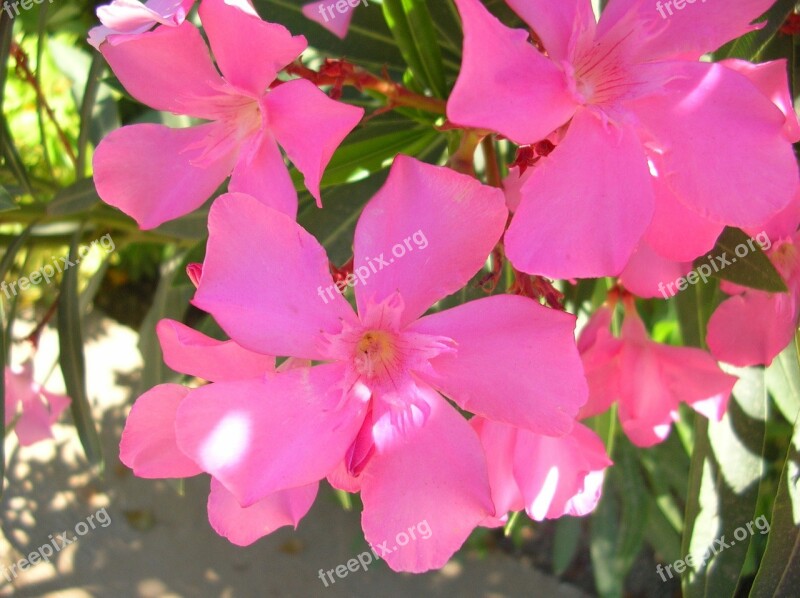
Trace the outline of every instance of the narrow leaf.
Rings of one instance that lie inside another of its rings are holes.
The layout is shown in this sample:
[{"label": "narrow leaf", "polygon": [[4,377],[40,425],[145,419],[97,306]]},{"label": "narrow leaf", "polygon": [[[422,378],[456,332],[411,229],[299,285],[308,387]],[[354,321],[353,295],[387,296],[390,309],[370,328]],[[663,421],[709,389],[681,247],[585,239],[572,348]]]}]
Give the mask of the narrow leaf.
[{"label": "narrow leaf", "polygon": [[758,241],[751,238],[741,230],[736,228],[726,227],[718,239],[715,247],[710,253],[710,257],[697,258],[694,265],[695,269],[704,264],[709,265],[715,269],[714,275],[721,279],[726,280],[750,288],[772,292],[784,292],[788,290],[782,278],[762,249]]},{"label": "narrow leaf", "polygon": [[[85,364],[81,326],[80,300],[78,294],[78,282],[79,266],[75,265],[64,269],[60,290],[58,310],[58,327],[60,354],[59,361],[67,392],[71,398],[71,413],[82,445],[88,461],[102,470],[103,460],[100,440],[94,422],[85,384]],[[82,231],[78,230],[73,237],[69,252],[69,261],[74,263],[79,257],[77,251]]]},{"label": "narrow leaf", "polygon": [[[753,598],[770,598],[774,596],[795,596],[800,585],[800,449],[795,445],[790,445],[781,476],[778,493],[775,499],[766,550],[749,595]],[[800,412],[795,419],[795,437],[800,437]]]},{"label": "narrow leaf", "polygon": [[66,216],[81,213],[85,213],[100,203],[100,199],[96,191],[93,179],[88,178],[80,180],[66,188],[59,191],[47,206],[47,210],[48,214],[56,216]]},{"label": "narrow leaf", "polygon": [[19,209],[18,208],[12,197],[4,187],[0,186],[0,212],[2,212]]}]

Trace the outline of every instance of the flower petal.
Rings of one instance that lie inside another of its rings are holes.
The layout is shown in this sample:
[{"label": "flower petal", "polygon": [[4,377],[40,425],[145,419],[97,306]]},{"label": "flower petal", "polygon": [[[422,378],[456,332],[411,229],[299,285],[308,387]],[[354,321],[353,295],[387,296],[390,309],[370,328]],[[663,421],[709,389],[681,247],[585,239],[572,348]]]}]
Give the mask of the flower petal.
[{"label": "flower petal", "polygon": [[620,283],[629,291],[642,298],[660,298],[667,299],[677,294],[680,290],[675,286],[677,280],[692,271],[693,266],[692,262],[677,262],[666,259],[654,251],[644,240],[635,251],[619,278]]},{"label": "flower petal", "polygon": [[370,303],[378,304],[398,290],[405,304],[402,320],[404,324],[415,320],[436,302],[462,288],[482,266],[500,238],[507,218],[504,196],[500,189],[483,185],[474,179],[446,168],[429,165],[399,154],[395,159],[386,183],[365,207],[356,228],[354,246],[355,275],[362,273],[365,283],[356,285],[355,290],[359,313],[363,315]]},{"label": "flower petal", "polygon": [[235,6],[229,0],[203,0],[200,5],[199,14],[217,63],[228,82],[259,97],[276,78],[278,72],[298,57],[308,47],[304,36],[293,36],[284,26],[263,21],[248,4],[240,0]]},{"label": "flower petal", "polygon": [[744,294],[729,298],[722,303],[711,316],[708,324],[707,343],[712,354],[716,359],[741,367],[763,364],[768,365],[791,341],[796,331],[799,306],[796,297],[786,293],[770,293],[748,289]]},{"label": "flower petal", "polygon": [[144,478],[183,478],[193,476],[203,472],[196,463],[180,450],[176,442],[175,429],[176,412],[180,403],[193,391],[180,385],[172,384],[164,384],[155,387],[138,398],[134,404],[126,421],[120,443],[120,460],[133,471],[136,476]]},{"label": "flower petal", "polygon": [[669,433],[672,421],[678,417],[678,406],[680,402],[691,404],[698,402],[707,404],[709,399],[714,399],[719,405],[718,413],[723,413],[733,387],[738,378],[724,373],[711,355],[700,349],[662,345],[651,341],[640,318],[629,312],[623,324],[622,335],[624,342],[620,355],[621,381],[621,397],[619,403],[619,416],[623,429],[633,443],[641,447],[651,446],[664,440]]},{"label": "flower petal", "polygon": [[250,378],[274,371],[275,367],[275,357],[252,352],[242,347],[233,341],[218,341],[176,321],[163,318],[156,327],[165,363],[176,372],[198,377],[212,382]]},{"label": "flower petal", "polygon": [[264,204],[285,214],[292,219],[296,218],[298,206],[298,196],[288,170],[276,141],[269,131],[262,131],[259,135],[253,136],[243,148],[239,159],[233,171],[228,188],[230,192],[247,194],[259,200]]},{"label": "flower petal", "polygon": [[320,205],[320,182],[324,171],[334,153],[343,140],[359,123],[364,113],[363,108],[348,105],[331,99],[313,84],[303,78],[283,83],[270,91],[265,100],[270,129],[291,161],[304,176],[305,185]]},{"label": "flower petal", "polygon": [[579,409],[587,401],[588,391],[574,337],[575,318],[571,315],[544,307],[529,298],[507,295],[498,295],[467,303],[423,318],[410,327],[415,332],[447,337],[456,342],[456,352],[442,354],[429,361],[436,375],[419,374],[423,379],[449,397],[463,409],[492,420],[522,427],[539,433],[559,435],[569,432]]},{"label": "flower petal", "polygon": [[424,426],[400,445],[385,453],[374,455],[362,474],[362,526],[368,543],[376,549],[392,570],[418,573],[443,566],[484,518],[494,513],[486,470],[486,464],[477,435],[460,415],[433,391],[427,391],[431,412]]},{"label": "flower petal", "polygon": [[569,434],[559,437],[546,436],[522,430],[518,431],[514,461],[514,474],[524,497],[526,511],[532,519],[539,521],[556,518],[566,515],[583,516],[592,511],[599,501],[602,487],[602,476],[598,481],[596,477],[590,478],[590,474],[603,471],[612,464],[601,440],[592,430],[577,422]]},{"label": "flower petal", "polygon": [[230,173],[235,163],[237,148],[224,142],[219,159],[199,164],[205,148],[224,131],[216,122],[203,125],[181,129],[174,129],[154,124],[141,124],[123,127],[112,132],[101,141],[93,157],[94,179],[98,194],[106,202],[134,218],[142,229],[151,229],[165,222],[187,214],[198,208],[211,196]]},{"label": "flower petal", "polygon": [[[644,242],[663,258],[676,262],[689,262],[711,250],[715,245],[717,239],[724,229],[724,225],[707,219],[681,202],[661,176],[652,178],[655,195],[655,208],[653,218],[645,234]],[[675,234],[680,229],[681,234]]]},{"label": "flower petal", "polygon": [[150,33],[126,38],[123,43],[115,44],[108,43],[101,46],[101,51],[114,73],[128,92],[140,102],[157,110],[212,120],[217,116],[212,100],[226,84],[213,65],[208,49],[199,32],[191,23],[185,22],[177,27],[160,27]]},{"label": "flower petal", "polygon": [[284,490],[276,492],[245,508],[241,507],[234,496],[216,479],[212,478],[207,508],[210,523],[216,532],[238,546],[247,546],[281,527],[290,525],[296,528],[300,520],[307,514],[317,495],[318,483]]},{"label": "flower petal", "polygon": [[577,113],[563,142],[539,164],[522,189],[523,197],[505,237],[507,255],[516,268],[528,273],[558,278],[613,276],[621,272],[650,222],[653,211],[653,191],[644,151],[632,128],[605,125],[586,109]]},{"label": "flower petal", "polygon": [[464,29],[464,50],[461,71],[447,104],[447,118],[458,125],[494,130],[520,144],[529,144],[541,140],[570,119],[578,104],[569,90],[565,73],[529,43],[527,31],[508,28],[487,11],[478,0],[456,0]]},{"label": "flower petal", "polygon": [[229,336],[246,348],[261,354],[319,359],[326,357],[318,345],[323,332],[334,333],[341,331],[341,320],[355,321],[355,315],[346,300],[338,292],[325,293],[326,289],[334,288],[325,251],[313,237],[287,216],[263,205],[254,198],[242,194],[228,193],[214,202],[209,215],[209,240],[201,281],[193,302],[199,308],[212,314]]},{"label": "flower petal", "polygon": [[786,139],[795,144],[800,138],[800,123],[794,108],[789,85],[787,63],[785,59],[756,64],[742,60],[730,59],[719,62],[724,66],[745,75],[748,79],[752,83],[779,108],[786,118],[783,129]]},{"label": "flower petal", "polygon": [[574,49],[579,40],[593,41],[596,25],[595,17],[590,0],[560,0],[556,2],[549,0],[507,0],[507,4],[533,29],[543,45],[549,57],[557,63],[570,60],[574,57]]},{"label": "flower petal", "polygon": [[513,473],[515,449],[517,438],[518,428],[476,416],[468,421],[480,438],[487,463],[492,498],[496,513],[496,521],[482,522],[485,527],[507,520],[508,513],[524,510],[524,504],[522,494]]},{"label": "flower petal", "polygon": [[759,27],[749,25],[773,4],[775,0],[739,0],[728,2],[713,0],[696,2],[679,2],[630,0],[611,0],[604,10],[598,29],[598,35],[602,35],[622,18],[632,11],[637,13],[640,20],[639,27],[653,30],[652,38],[642,49],[642,55],[651,60],[673,57],[682,57],[694,60],[706,53],[714,51],[727,42]]},{"label": "flower petal", "polygon": [[791,145],[782,133],[786,117],[744,76],[718,64],[678,62],[672,64],[674,73],[681,76],[666,85],[666,93],[636,100],[632,108],[653,137],[655,146],[663,153],[664,177],[679,199],[702,216],[732,226],[744,227],[760,225],[789,203],[798,186],[797,165]]},{"label": "flower petal", "polygon": [[597,310],[580,333],[578,344],[586,375],[589,391],[589,399],[581,410],[579,418],[583,419],[607,411],[620,396],[621,388],[619,361],[618,357],[622,347],[622,341],[612,336],[610,329],[612,314],[610,309],[603,307]]},{"label": "flower petal", "polygon": [[317,23],[342,40],[346,37],[353,14],[353,8],[349,8],[343,15],[338,9],[336,13],[324,10],[329,6],[333,8],[333,4],[328,4],[324,1],[319,1],[306,4],[302,7],[302,12],[305,17]]},{"label": "flower petal", "polygon": [[206,471],[216,478],[234,495],[241,506],[247,507],[277,491],[314,483],[328,475],[344,457],[360,426],[366,411],[365,400],[352,394],[343,399],[344,390],[341,385],[344,374],[339,365],[324,365],[309,368],[298,369],[259,379],[231,382],[219,382],[196,389],[183,401],[178,410],[176,422],[178,446]]}]

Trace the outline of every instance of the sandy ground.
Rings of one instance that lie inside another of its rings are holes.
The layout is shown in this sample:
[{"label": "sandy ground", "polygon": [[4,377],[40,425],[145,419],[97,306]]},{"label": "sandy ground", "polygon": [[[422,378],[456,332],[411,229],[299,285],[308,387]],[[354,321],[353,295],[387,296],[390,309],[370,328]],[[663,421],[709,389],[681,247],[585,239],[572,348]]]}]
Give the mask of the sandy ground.
[{"label": "sandy ground", "polygon": [[[55,429],[56,440],[24,448],[17,447],[13,433],[6,440],[7,470],[6,490],[0,502],[3,535],[0,539],[0,596],[81,598],[88,596],[113,597],[218,597],[457,596],[503,597],[508,596],[584,597],[581,592],[533,569],[517,559],[495,551],[483,555],[463,548],[443,570],[422,575],[396,574],[380,562],[354,572],[326,587],[318,576],[320,569],[334,569],[367,549],[359,526],[359,512],[343,510],[331,492],[322,489],[313,508],[295,531],[286,527],[246,548],[236,547],[214,533],[208,523],[205,510],[208,487],[207,475],[187,480],[182,496],[174,483],[136,479],[117,459],[119,437],[141,363],[135,332],[106,318],[91,317],[86,325],[88,386],[101,430],[107,465],[103,479],[93,476],[85,462],[73,427],[61,424]],[[78,540],[55,552],[49,563],[41,561],[15,577],[10,565],[53,540],[61,548],[59,537],[65,531]],[[47,374],[57,354],[57,338],[50,329],[42,337],[36,363],[37,371]],[[46,385],[54,392],[63,391],[63,383],[57,370]]]}]

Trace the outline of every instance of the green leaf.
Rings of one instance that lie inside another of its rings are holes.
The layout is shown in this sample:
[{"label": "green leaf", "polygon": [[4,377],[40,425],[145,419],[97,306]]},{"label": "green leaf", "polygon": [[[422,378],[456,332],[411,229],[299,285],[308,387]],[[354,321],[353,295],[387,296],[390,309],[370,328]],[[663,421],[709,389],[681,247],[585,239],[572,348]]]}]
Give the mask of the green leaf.
[{"label": "green leaf", "polygon": [[36,223],[32,223],[21,232],[8,247],[2,258],[0,260],[0,280],[3,280],[6,274],[11,267],[18,252],[30,236]]},{"label": "green leaf", "polygon": [[746,556],[753,538],[745,526],[755,519],[761,481],[766,476],[767,464],[763,456],[765,451],[767,400],[763,370],[752,368],[735,371],[740,378],[735,387],[727,412],[721,422],[708,422],[698,415],[685,522],[682,552],[693,559],[695,565],[682,574],[683,589],[685,598],[734,596],[740,583]]},{"label": "green leaf", "polygon": [[[769,535],[765,552],[749,595],[752,598],[770,598],[776,596],[796,596],[800,583],[800,450],[796,443],[789,447],[782,473],[769,527]],[[800,437],[800,412],[795,418],[795,438]]]},{"label": "green leaf", "polygon": [[424,0],[384,0],[383,4],[384,16],[404,59],[416,78],[438,98],[447,98],[447,92],[441,54],[430,13]]},{"label": "green leaf", "polygon": [[715,60],[721,60],[727,58],[738,58],[754,62],[758,62],[762,60],[765,51],[789,15],[795,8],[796,0],[779,0],[766,12],[766,22],[763,28],[749,33],[728,44],[715,53]]},{"label": "green leaf", "polygon": [[[402,57],[387,27],[379,4],[368,1],[368,6],[359,6],[354,11],[346,39],[341,40],[302,14],[301,10],[304,3],[296,0],[255,0],[254,3],[260,15],[269,21],[282,24],[295,34],[301,34],[311,41],[313,47],[326,57],[344,57],[378,73],[384,66],[397,76],[406,68]],[[325,4],[329,4],[337,0],[325,0]]]},{"label": "green leaf", "polygon": [[581,536],[581,519],[576,517],[564,516],[556,521],[556,528],[554,541],[552,561],[553,561],[553,574],[559,576],[567,570],[574,559],[577,552]]},{"label": "green leaf", "polygon": [[620,437],[615,456],[616,466],[608,470],[602,498],[591,520],[591,533],[590,550],[595,577],[597,593],[604,598],[623,596],[625,580],[641,548],[650,506],[645,484],[636,455],[636,450],[627,439]]},{"label": "green leaf", "polygon": [[18,208],[12,197],[4,187],[0,186],[0,212],[2,212],[19,209]]},{"label": "green leaf", "polygon": [[710,258],[706,257],[698,258],[694,264],[695,270],[704,265],[709,270],[715,270],[711,275],[746,287],[771,292],[788,292],[786,284],[772,263],[762,249],[758,241],[749,237],[746,233],[736,228],[726,227],[718,239],[714,249],[710,253]]},{"label": "green leaf", "polygon": [[[343,145],[337,150],[325,171],[320,188],[326,188],[363,179],[388,167],[392,159],[398,154],[416,155],[434,142],[439,135],[434,129],[425,127],[415,127],[376,136],[363,140],[355,140]],[[301,173],[293,169],[292,175],[298,188],[303,190]]]},{"label": "green leaf", "polygon": [[66,188],[59,191],[47,206],[47,214],[55,216],[67,216],[86,212],[90,210],[101,202],[96,190],[93,179],[87,178],[80,180]]},{"label": "green leaf", "polygon": [[92,57],[92,62],[87,75],[85,87],[81,101],[80,114],[80,129],[77,142],[77,155],[76,174],[78,178],[85,176],[89,140],[91,131],[94,121],[93,117],[101,88],[101,77],[105,69],[105,61],[101,53],[95,53]]},{"label": "green leaf", "polygon": [[[775,403],[783,416],[788,422],[792,422],[800,410],[800,362],[796,345],[793,341],[773,362],[766,370],[766,379],[767,387]],[[800,447],[800,428],[796,428],[794,443]]]},{"label": "green leaf", "polygon": [[[101,445],[94,422],[85,384],[85,366],[78,285],[79,264],[64,269],[60,290],[58,309],[58,327],[60,354],[59,361],[67,392],[72,399],[70,407],[76,429],[88,461],[102,471],[103,461]],[[69,262],[80,260],[77,251],[82,231],[78,230],[73,237],[69,253]]]},{"label": "green leaf", "polygon": [[140,328],[138,347],[142,355],[147,356],[139,383],[139,391],[144,392],[168,379],[171,372],[163,362],[162,353],[155,329],[158,322],[165,318],[181,320],[189,306],[189,301],[194,293],[194,286],[187,284],[174,287],[174,282],[177,275],[184,272],[185,261],[189,251],[183,250],[164,260],[160,267],[160,279],[152,304],[145,317]]},{"label": "green leaf", "polygon": [[8,127],[7,121],[3,118],[0,127],[0,153],[5,160],[6,166],[10,169],[11,173],[26,193],[33,194],[33,189],[27,171],[14,142],[12,135]]}]

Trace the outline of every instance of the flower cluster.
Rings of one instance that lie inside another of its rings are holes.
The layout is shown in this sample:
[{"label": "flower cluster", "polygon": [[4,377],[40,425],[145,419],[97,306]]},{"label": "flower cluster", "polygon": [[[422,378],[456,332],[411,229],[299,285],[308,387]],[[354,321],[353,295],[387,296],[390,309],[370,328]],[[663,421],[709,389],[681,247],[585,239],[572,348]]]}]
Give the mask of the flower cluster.
[{"label": "flower cluster", "polygon": [[[117,0],[97,12],[103,24],[90,37],[130,95],[152,108],[202,120],[188,129],[136,123],[113,132],[100,143],[93,159],[99,196],[150,229],[203,205],[230,176],[226,191],[209,208],[206,260],[189,271],[197,290],[192,303],[212,317],[231,340],[214,340],[174,320],[157,325],[165,361],[173,370],[208,382],[192,388],[174,383],[155,386],[134,403],[121,440],[121,460],[139,476],[153,478],[211,477],[208,517],[216,532],[244,546],[284,525],[296,525],[310,509],[322,479],[338,490],[361,493],[365,539],[373,544],[425,519],[432,529],[430,540],[402,546],[384,558],[392,569],[419,572],[443,566],[476,526],[503,526],[510,512],[524,510],[535,520],[590,513],[600,498],[604,470],[612,464],[603,442],[583,420],[617,405],[622,428],[633,443],[644,448],[665,440],[683,402],[713,420],[723,417],[736,378],[720,370],[717,359],[739,365],[768,364],[791,339],[800,310],[800,195],[792,143],[800,138],[783,63],[704,62],[699,57],[749,30],[770,0],[709,3],[663,20],[646,2],[611,0],[598,21],[589,0],[506,0],[531,31],[505,26],[478,0],[455,0],[464,28],[463,63],[446,107],[449,126],[476,135],[499,134],[520,147],[506,179],[491,186],[464,172],[398,154],[381,189],[367,202],[354,231],[353,264],[391,253],[393,243],[424,231],[425,251],[408,252],[390,268],[373,268],[368,284],[352,285],[352,305],[342,293],[319,294],[336,285],[324,247],[296,222],[298,197],[283,154],[305,178],[305,186],[321,207],[320,179],[334,152],[363,116],[364,110],[330,98],[309,78],[291,78],[307,40],[260,18],[247,0],[200,0],[198,14],[214,57],[188,14],[194,2]],[[710,252],[725,227],[767,232],[774,241],[768,255],[790,292],[770,293],[725,283],[726,299],[708,323],[709,350],[655,343],[638,312],[635,297],[659,297],[658,283],[688,273],[694,260]],[[547,280],[606,277],[620,279],[605,305],[596,308],[576,340],[576,318],[561,306]],[[495,294],[441,310],[439,302],[466,287],[492,256],[495,280],[503,267],[517,277],[516,294]],[[327,28],[344,38],[357,1]]]}]

